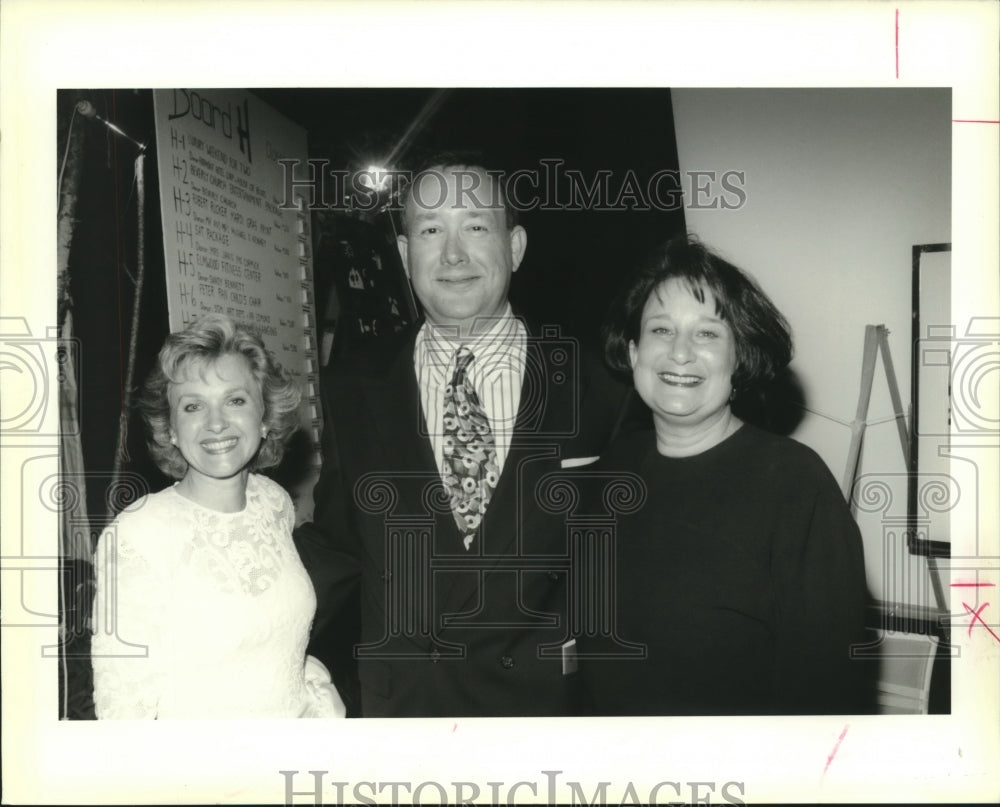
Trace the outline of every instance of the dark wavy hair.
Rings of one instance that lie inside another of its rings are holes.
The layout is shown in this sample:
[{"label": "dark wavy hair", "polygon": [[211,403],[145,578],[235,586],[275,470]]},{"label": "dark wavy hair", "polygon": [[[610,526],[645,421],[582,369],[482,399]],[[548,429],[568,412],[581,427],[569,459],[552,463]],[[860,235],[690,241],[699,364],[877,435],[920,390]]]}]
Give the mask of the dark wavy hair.
[{"label": "dark wavy hair", "polygon": [[403,233],[408,235],[407,206],[413,189],[420,178],[427,174],[449,170],[479,170],[493,178],[499,201],[505,212],[505,224],[508,231],[518,225],[518,212],[510,201],[507,188],[508,180],[508,173],[482,152],[470,150],[437,151],[425,157],[412,172],[409,182],[403,187],[400,196],[400,218]]},{"label": "dark wavy hair", "polygon": [[792,356],[792,340],[789,326],[785,318],[751,277],[710,250],[692,235],[681,235],[673,238],[660,246],[640,265],[629,283],[614,301],[604,328],[605,360],[614,371],[631,375],[628,344],[639,340],[642,314],[648,299],[668,280],[677,279],[684,283],[701,303],[705,301],[705,290],[710,291],[716,302],[717,315],[729,325],[734,337],[736,364],[732,379],[733,392],[738,396],[772,380],[788,365]]},{"label": "dark wavy hair", "polygon": [[181,331],[168,336],[159,354],[157,363],[144,384],[137,404],[147,427],[149,452],[157,465],[168,476],[179,479],[187,472],[188,464],[176,446],[170,442],[170,406],[167,393],[170,385],[185,380],[188,367],[195,364],[211,363],[226,355],[240,355],[246,359],[259,386],[263,403],[263,423],[267,428],[267,434],[249,468],[254,470],[272,467],[280,462],[287,441],[299,425],[298,407],[301,397],[299,388],[266,348],[258,335],[236,324],[228,316],[209,314],[200,318]]}]

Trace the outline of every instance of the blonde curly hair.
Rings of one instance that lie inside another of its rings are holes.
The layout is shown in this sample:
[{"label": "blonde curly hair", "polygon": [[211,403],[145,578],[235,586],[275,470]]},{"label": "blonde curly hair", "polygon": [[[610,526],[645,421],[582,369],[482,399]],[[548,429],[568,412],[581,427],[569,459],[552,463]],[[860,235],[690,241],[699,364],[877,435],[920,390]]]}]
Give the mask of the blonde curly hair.
[{"label": "blonde curly hair", "polygon": [[258,335],[236,324],[227,316],[210,313],[198,319],[183,330],[169,335],[159,354],[157,363],[144,384],[138,400],[138,406],[147,427],[149,452],[157,465],[165,474],[179,480],[187,473],[188,464],[179,450],[170,440],[170,406],[167,393],[171,384],[180,383],[186,378],[187,368],[194,363],[211,363],[226,355],[240,355],[247,360],[252,374],[258,383],[264,408],[262,420],[267,429],[267,434],[249,468],[255,470],[273,467],[280,463],[287,442],[299,425],[298,409],[301,397],[299,388],[266,347]]}]

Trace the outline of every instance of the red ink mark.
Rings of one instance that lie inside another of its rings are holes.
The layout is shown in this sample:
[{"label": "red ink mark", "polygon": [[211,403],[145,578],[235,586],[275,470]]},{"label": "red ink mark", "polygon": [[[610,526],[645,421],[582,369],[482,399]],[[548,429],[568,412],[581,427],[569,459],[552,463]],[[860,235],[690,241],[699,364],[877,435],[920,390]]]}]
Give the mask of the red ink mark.
[{"label": "red ink mark", "polygon": [[1000,120],[974,119],[952,119],[952,123],[975,123],[996,124],[1000,124]]},{"label": "red ink mark", "polygon": [[981,622],[988,632],[1000,643],[1000,638],[981,617],[981,612],[990,605],[986,602],[974,611],[968,604],[963,602],[963,605],[972,616],[969,626],[968,634],[971,638],[971,632],[973,627],[977,621]]},{"label": "red ink mark", "polygon": [[996,584],[992,583],[980,582],[974,583],[952,583],[950,587],[992,587]]},{"label": "red ink mark", "polygon": [[895,11],[895,77],[899,79],[899,10],[898,7]]},{"label": "red ink mark", "polygon": [[823,774],[824,776],[838,751],[841,744],[849,729],[849,724],[846,724],[838,738],[836,743],[828,757],[824,769]]},{"label": "red ink mark", "polygon": [[454,733],[457,729],[457,723],[454,723],[453,726],[452,733]]}]

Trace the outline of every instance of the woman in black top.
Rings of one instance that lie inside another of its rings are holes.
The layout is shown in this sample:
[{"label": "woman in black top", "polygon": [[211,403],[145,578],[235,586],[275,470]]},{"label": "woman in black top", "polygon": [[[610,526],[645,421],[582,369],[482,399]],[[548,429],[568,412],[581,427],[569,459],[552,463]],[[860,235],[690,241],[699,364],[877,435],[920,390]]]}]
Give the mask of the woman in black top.
[{"label": "woman in black top", "polygon": [[645,648],[638,657],[588,658],[588,651],[598,647],[593,636],[578,636],[582,675],[596,715],[702,715],[854,713],[870,711],[866,664],[850,658],[851,645],[863,643],[867,597],[861,536],[827,466],[810,448],[742,422],[730,408],[734,399],[773,377],[791,360],[791,339],[785,319],[750,278],[688,236],[663,245],[616,303],[606,333],[606,357],[614,368],[631,373],[637,393],[652,412],[653,430],[626,433],[601,459],[601,471],[638,473],[645,486],[645,504],[617,520],[615,546],[615,616],[617,637]]}]

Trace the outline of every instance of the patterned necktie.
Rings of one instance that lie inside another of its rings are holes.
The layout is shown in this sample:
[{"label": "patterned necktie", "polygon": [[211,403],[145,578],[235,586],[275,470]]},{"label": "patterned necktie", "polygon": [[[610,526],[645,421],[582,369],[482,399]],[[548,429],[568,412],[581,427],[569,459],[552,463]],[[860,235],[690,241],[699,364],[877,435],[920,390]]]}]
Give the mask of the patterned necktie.
[{"label": "patterned necktie", "polygon": [[451,506],[466,549],[470,547],[475,532],[479,527],[499,477],[495,443],[488,418],[481,405],[478,396],[467,375],[467,369],[475,356],[463,345],[456,354],[456,368],[451,383],[445,387],[443,424],[445,472],[444,483],[450,494]]}]

